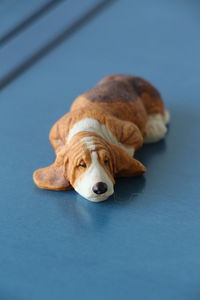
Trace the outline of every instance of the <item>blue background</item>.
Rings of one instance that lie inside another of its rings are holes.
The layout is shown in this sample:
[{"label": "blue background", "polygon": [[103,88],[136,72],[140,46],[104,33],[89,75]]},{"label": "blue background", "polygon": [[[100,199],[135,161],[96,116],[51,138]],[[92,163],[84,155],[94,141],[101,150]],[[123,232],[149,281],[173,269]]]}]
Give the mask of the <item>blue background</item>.
[{"label": "blue background", "polygon": [[[171,300],[200,299],[200,185],[199,116],[200,102],[199,98],[200,78],[200,5],[198,1],[174,0],[165,1],[159,0],[143,0],[137,1],[126,0],[114,2],[77,32],[4,89],[1,93],[0,110],[0,299],[136,299]],[[161,92],[172,117],[169,133],[165,141],[144,147],[137,156],[149,169],[144,178],[118,179],[115,196],[108,201],[97,204],[84,200],[73,191],[59,192],[40,190],[35,187],[31,176],[35,169],[50,164],[54,159],[54,154],[48,141],[48,132],[53,123],[68,110],[71,102],[76,96],[96,83],[101,77],[114,72],[136,74],[150,80]],[[6,57],[8,65],[10,59]]]}]

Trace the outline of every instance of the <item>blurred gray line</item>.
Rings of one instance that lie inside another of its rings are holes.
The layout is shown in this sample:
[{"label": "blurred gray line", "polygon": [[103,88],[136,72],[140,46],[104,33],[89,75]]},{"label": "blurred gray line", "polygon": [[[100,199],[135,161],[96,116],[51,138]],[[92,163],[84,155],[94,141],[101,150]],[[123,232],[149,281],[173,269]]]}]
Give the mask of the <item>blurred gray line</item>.
[{"label": "blurred gray line", "polygon": [[52,9],[61,2],[65,0],[52,0],[50,1],[49,1],[39,8],[34,12],[23,20],[2,36],[0,36],[0,46],[2,46],[11,40],[14,36],[18,34],[23,30],[25,29],[39,18],[41,17],[50,10]]},{"label": "blurred gray line", "polygon": [[110,4],[117,0],[102,0],[102,1],[91,8],[85,13],[77,20],[71,25],[66,28],[59,34],[49,42],[43,46],[36,52],[6,75],[1,81],[0,79],[0,91],[4,88],[34,64],[45,55],[49,52],[51,51],[62,42],[68,38],[88,22],[92,18],[94,17],[104,9]]}]

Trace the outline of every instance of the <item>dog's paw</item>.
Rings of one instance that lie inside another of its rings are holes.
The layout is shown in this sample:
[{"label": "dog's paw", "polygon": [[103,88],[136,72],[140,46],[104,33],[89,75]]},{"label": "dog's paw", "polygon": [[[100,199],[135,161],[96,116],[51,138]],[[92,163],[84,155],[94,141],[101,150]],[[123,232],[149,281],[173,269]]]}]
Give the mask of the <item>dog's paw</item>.
[{"label": "dog's paw", "polygon": [[146,132],[144,138],[144,143],[154,143],[159,141],[164,138],[167,132],[167,127],[165,126],[165,122],[160,114],[156,114],[158,115],[153,115],[148,117],[148,120],[146,126]]}]

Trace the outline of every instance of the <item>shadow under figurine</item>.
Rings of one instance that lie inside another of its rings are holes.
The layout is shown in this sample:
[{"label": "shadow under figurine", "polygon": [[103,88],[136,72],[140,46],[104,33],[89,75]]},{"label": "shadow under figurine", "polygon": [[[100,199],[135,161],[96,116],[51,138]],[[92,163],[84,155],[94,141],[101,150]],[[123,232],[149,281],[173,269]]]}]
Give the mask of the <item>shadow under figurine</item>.
[{"label": "shadow under figurine", "polygon": [[67,190],[73,188],[83,197],[91,201],[97,202],[105,200],[114,192],[115,177],[136,176],[143,174],[146,170],[143,164],[133,157],[134,153],[140,149],[144,143],[151,143],[159,141],[166,135],[167,129],[166,125],[169,121],[169,113],[165,108],[159,92],[148,82],[141,78],[129,75],[117,75],[113,74],[104,78],[93,88],[76,98],[72,104],[70,111],[54,124],[50,132],[50,141],[56,153],[56,159],[54,163],[47,167],[36,170],[33,175],[34,182],[40,188],[52,190]]}]

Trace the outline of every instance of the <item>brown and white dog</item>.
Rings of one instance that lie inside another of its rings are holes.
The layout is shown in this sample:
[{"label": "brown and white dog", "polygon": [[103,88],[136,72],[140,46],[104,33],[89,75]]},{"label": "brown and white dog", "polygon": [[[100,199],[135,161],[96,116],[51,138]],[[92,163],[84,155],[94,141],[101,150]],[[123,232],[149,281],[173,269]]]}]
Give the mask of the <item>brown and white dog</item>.
[{"label": "brown and white dog", "polygon": [[137,160],[133,158],[134,152],[140,149],[144,141],[146,143],[156,142],[162,139],[166,135],[167,129],[166,125],[169,121],[169,113],[164,107],[163,102],[159,93],[150,83],[141,78],[128,75],[117,75],[113,74],[104,78],[93,88],[76,98],[71,107],[70,112],[65,115],[55,123],[50,132],[50,141],[56,153],[56,159],[54,163],[46,168],[39,169],[33,174],[34,181],[39,188],[54,190],[66,190],[74,188],[78,193],[88,200],[97,202],[105,200],[114,192],[114,177],[133,176],[142,175],[146,170],[143,164]]}]

